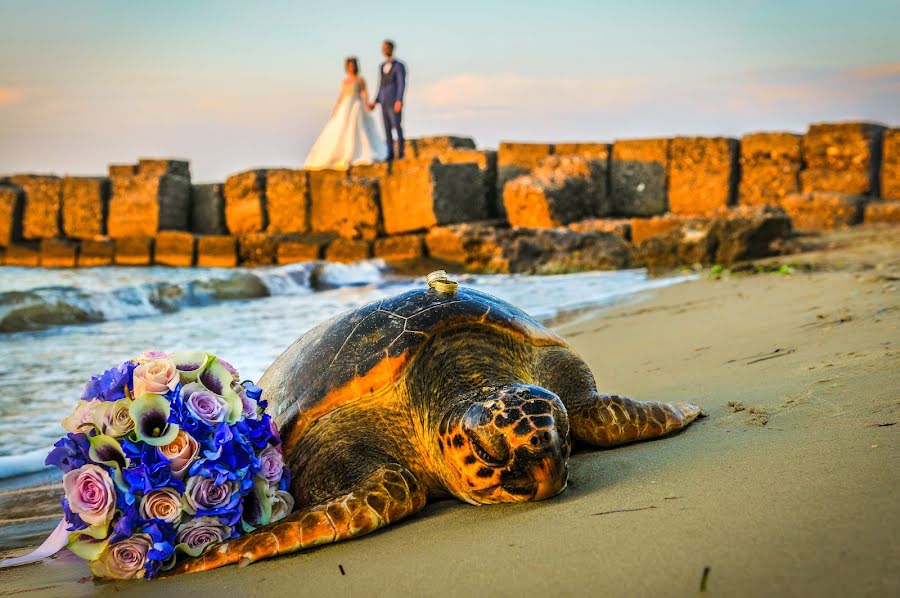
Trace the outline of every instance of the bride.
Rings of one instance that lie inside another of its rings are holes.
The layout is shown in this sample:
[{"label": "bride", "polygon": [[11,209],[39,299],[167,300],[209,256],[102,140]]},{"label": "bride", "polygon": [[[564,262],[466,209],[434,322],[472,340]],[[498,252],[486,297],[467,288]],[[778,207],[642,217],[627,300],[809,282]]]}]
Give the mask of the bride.
[{"label": "bride", "polygon": [[387,155],[387,148],[372,117],[366,109],[369,99],[365,81],[358,73],[358,60],[354,57],[350,57],[345,60],[345,69],[347,76],[342,83],[340,95],[332,114],[306,158],[304,168],[313,170],[320,169],[347,169],[350,165],[371,163],[384,160]]}]

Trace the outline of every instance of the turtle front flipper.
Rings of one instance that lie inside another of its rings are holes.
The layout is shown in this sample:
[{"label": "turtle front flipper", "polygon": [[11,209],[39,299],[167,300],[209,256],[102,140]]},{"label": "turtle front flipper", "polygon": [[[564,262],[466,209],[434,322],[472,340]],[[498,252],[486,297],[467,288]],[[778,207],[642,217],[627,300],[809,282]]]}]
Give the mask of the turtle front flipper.
[{"label": "turtle front flipper", "polygon": [[314,546],[353,538],[367,534],[421,510],[426,503],[426,491],[406,468],[395,464],[380,467],[363,479],[356,489],[343,495],[311,507],[298,510],[281,521],[259,529],[243,537],[213,546],[200,556],[179,564],[164,576],[210,570],[236,562],[241,566],[263,559],[297,551]]}]

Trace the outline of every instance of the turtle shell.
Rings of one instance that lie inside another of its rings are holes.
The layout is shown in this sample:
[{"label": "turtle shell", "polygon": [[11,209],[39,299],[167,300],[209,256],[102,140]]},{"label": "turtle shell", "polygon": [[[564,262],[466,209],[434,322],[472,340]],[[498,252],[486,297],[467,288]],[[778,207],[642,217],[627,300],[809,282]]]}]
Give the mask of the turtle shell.
[{"label": "turtle shell", "polygon": [[565,345],[561,338],[515,306],[485,293],[473,289],[461,288],[454,294],[440,293],[432,289],[411,291],[368,304],[355,310],[343,313],[317,326],[292,344],[270,367],[260,381],[271,412],[280,428],[297,416],[299,432],[316,420],[350,402],[384,392],[396,383],[416,354],[431,336],[442,330],[476,323],[501,328],[535,345]]}]

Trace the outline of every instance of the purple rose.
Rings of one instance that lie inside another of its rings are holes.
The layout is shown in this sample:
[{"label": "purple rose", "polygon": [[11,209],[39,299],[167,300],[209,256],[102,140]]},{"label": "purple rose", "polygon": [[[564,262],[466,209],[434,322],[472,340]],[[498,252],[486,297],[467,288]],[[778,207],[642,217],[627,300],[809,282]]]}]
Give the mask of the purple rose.
[{"label": "purple rose", "polygon": [[145,566],[148,560],[147,556],[153,545],[151,537],[146,534],[137,534],[126,539],[108,546],[98,559],[89,563],[89,567],[94,575],[101,578],[114,579],[130,579],[143,577],[146,571]]},{"label": "purple rose", "polygon": [[239,487],[237,481],[224,481],[220,484],[216,484],[214,479],[200,476],[192,476],[187,481],[183,498],[185,512],[192,515],[201,510],[207,511],[225,507],[229,504]]},{"label": "purple rose", "polygon": [[101,527],[105,530],[114,513],[117,495],[112,480],[105,470],[95,464],[86,464],[81,467],[66,473],[63,477],[63,484],[66,498],[71,512],[76,514],[88,525]]},{"label": "purple rose", "polygon": [[241,400],[242,406],[242,415],[245,419],[254,420],[258,419],[258,403],[256,399],[250,398],[242,385],[235,383],[233,386],[233,390],[237,393]]},{"label": "purple rose", "polygon": [[199,420],[211,425],[223,422],[228,414],[229,406],[225,399],[209,390],[199,383],[186,384],[182,389],[182,395],[185,405],[190,413]]},{"label": "purple rose", "polygon": [[232,528],[224,524],[216,518],[207,516],[193,518],[177,527],[176,539],[177,548],[192,556],[197,556],[202,553],[204,549],[211,545],[229,538],[232,534]]},{"label": "purple rose", "polygon": [[273,485],[277,484],[281,479],[284,466],[282,454],[276,448],[269,446],[259,456],[260,466],[260,470],[259,474],[268,484]]}]

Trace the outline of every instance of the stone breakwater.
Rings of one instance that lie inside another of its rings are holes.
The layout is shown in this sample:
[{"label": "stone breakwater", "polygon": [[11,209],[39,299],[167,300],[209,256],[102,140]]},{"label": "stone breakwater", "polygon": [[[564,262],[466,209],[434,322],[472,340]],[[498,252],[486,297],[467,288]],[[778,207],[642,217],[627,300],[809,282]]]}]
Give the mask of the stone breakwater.
[{"label": "stone breakwater", "polygon": [[864,223],[900,222],[900,129],[864,122],[812,124],[804,135],[781,132],[751,133],[739,139],[720,137],[684,137],[575,143],[501,143],[498,150],[478,150],[472,138],[445,136],[408,140],[407,159],[334,171],[309,171],[282,168],[249,170],[210,184],[193,184],[187,160],[145,158],[134,164],[110,164],[106,177],[79,177],[32,174],[0,175],[0,263],[19,266],[68,267],[113,265],[151,265],[218,267],[252,266],[322,260],[352,262],[375,257],[405,267],[439,262],[471,271],[549,273],[633,267],[668,268],[683,264],[728,264],[785,250],[793,229],[825,230]]}]

